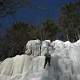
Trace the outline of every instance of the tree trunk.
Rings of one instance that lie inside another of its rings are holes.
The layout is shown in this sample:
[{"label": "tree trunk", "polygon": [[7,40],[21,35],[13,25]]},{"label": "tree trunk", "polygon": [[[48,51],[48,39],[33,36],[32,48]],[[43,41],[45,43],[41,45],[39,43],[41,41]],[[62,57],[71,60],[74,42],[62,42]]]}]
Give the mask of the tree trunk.
[{"label": "tree trunk", "polygon": [[79,39],[80,39],[80,35],[78,29],[76,29],[77,34]]},{"label": "tree trunk", "polygon": [[75,31],[75,36],[76,40],[78,40],[78,36]]},{"label": "tree trunk", "polygon": [[67,39],[69,41],[68,29],[66,27],[66,31],[67,35],[66,33]]}]

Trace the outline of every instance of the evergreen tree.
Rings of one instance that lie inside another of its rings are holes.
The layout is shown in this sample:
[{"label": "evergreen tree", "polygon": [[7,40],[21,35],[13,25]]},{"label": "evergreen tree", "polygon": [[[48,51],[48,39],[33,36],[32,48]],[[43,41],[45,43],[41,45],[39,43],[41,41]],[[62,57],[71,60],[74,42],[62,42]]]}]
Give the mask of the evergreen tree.
[{"label": "evergreen tree", "polygon": [[59,30],[58,27],[54,22],[55,21],[51,19],[47,19],[47,20],[43,22],[42,30],[43,36],[44,39],[48,39],[55,40],[56,39],[56,35]]},{"label": "evergreen tree", "polygon": [[16,23],[12,25],[12,26],[8,28],[4,37],[4,39],[2,43],[2,53],[4,54],[1,55],[2,59],[0,60],[2,60],[8,57],[12,57],[16,55],[19,55],[24,54],[25,48],[25,44],[26,46],[27,41],[35,39],[39,39],[39,33],[38,35],[39,32],[38,31],[39,29],[33,25],[27,24],[29,23],[21,22],[16,22]]},{"label": "evergreen tree", "polygon": [[69,4],[63,6],[61,9],[62,16],[59,17],[59,23],[61,27],[63,34],[63,38],[66,40],[75,41],[80,38],[79,37],[79,35],[78,37],[77,32],[80,27],[79,28],[80,24],[80,15],[77,9],[76,5],[70,2]]}]

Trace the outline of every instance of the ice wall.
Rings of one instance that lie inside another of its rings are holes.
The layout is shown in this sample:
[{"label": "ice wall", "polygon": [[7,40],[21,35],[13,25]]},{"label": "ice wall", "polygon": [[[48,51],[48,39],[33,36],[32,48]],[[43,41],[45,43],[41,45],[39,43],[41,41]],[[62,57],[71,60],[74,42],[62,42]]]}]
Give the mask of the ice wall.
[{"label": "ice wall", "polygon": [[26,49],[25,54],[30,55],[36,55],[34,56],[39,55],[40,55],[41,42],[40,40],[32,40],[28,41],[28,43],[26,45]]},{"label": "ice wall", "polygon": [[[78,42],[72,43],[68,41],[64,42],[59,40],[52,41],[52,42],[49,40],[42,41],[38,40],[30,40],[32,41],[28,41],[28,43],[26,45],[26,50],[24,55],[18,55],[12,58],[8,58],[4,60],[4,61],[0,63],[0,80],[80,80],[80,40],[76,41]],[[45,70],[44,67],[45,57],[43,56],[45,52],[46,52],[49,51],[49,53],[50,53],[52,57],[51,58],[51,65],[50,67],[47,65]]]}]

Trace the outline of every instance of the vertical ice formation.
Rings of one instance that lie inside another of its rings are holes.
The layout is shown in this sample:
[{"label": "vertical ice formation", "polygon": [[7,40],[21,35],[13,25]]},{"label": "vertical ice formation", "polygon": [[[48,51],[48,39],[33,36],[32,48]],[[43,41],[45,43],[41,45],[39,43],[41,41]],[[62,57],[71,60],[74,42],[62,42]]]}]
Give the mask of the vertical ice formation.
[{"label": "vertical ice formation", "polygon": [[[30,40],[32,41],[28,41],[28,43],[26,45],[26,50],[24,55],[18,55],[12,58],[8,58],[4,60],[4,61],[0,63],[0,80],[80,80],[80,40],[76,41],[78,42],[72,43],[68,41],[64,42],[59,40],[52,41],[52,42],[49,40],[42,41],[38,40]],[[46,69],[43,68],[45,60],[45,57],[43,56],[45,52],[46,52],[49,51],[49,53],[50,53],[52,57],[51,58],[51,64],[50,68],[47,64]]]},{"label": "vertical ice formation", "polygon": [[41,44],[40,40],[32,40],[28,41],[28,43],[26,45],[26,49],[25,54],[30,55],[36,55],[34,56],[39,55],[40,55],[40,48]]}]

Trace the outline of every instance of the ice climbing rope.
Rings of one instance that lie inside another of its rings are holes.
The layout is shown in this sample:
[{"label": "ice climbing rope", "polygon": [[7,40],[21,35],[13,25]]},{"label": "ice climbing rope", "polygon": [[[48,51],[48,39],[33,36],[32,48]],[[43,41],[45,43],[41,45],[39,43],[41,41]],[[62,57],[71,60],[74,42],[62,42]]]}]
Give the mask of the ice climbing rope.
[{"label": "ice climbing rope", "polygon": [[31,69],[29,71],[24,77],[23,79],[27,76],[36,64],[37,64],[40,59],[40,57],[35,64],[35,65],[33,65]]},{"label": "ice climbing rope", "polygon": [[41,57],[41,52],[42,40],[40,43],[40,55]]},{"label": "ice climbing rope", "polygon": [[[33,67],[32,65],[32,67],[29,71],[24,77],[23,79],[28,75],[33,68],[38,62],[40,59],[40,57],[35,64]],[[40,56],[41,54],[41,50],[42,40],[40,43]],[[31,45],[32,47],[32,44]]]}]

